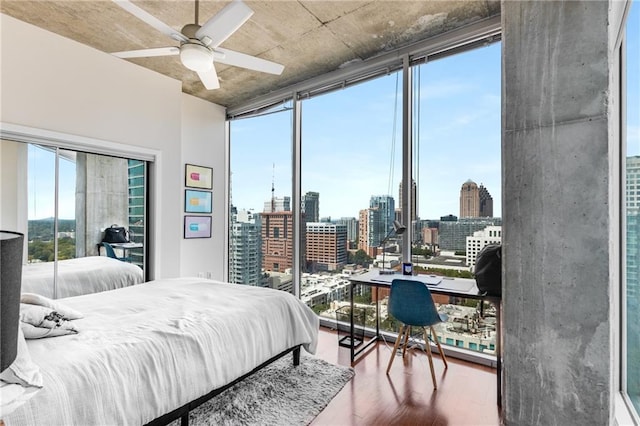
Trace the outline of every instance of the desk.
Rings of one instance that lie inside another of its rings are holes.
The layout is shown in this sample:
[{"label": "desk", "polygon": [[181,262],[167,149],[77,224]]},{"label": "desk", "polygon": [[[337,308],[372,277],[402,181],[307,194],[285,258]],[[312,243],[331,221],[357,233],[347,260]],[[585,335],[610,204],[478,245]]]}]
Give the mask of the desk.
[{"label": "desk", "polygon": [[[127,257],[127,251],[133,249],[140,248],[144,247],[142,243],[128,242],[126,243],[107,243],[110,245],[115,249],[121,249],[123,252],[122,257]],[[102,245],[98,243],[98,254],[101,255],[101,251]]]},{"label": "desk", "polygon": [[427,285],[431,293],[454,297],[485,300],[495,304],[496,308],[496,347],[497,387],[497,403],[501,406],[501,300],[497,298],[484,296],[480,294],[474,279],[439,277],[424,275],[406,276],[399,273],[381,275],[378,269],[373,269],[363,274],[350,276],[350,288],[349,293],[351,310],[350,317],[350,332],[351,340],[350,349],[351,363],[354,364],[356,356],[378,340],[384,338],[380,335],[379,322],[379,302],[376,296],[376,333],[369,341],[356,351],[353,337],[355,332],[353,315],[354,309],[354,286],[358,284],[378,288],[390,288],[392,280],[396,278],[414,280]]}]

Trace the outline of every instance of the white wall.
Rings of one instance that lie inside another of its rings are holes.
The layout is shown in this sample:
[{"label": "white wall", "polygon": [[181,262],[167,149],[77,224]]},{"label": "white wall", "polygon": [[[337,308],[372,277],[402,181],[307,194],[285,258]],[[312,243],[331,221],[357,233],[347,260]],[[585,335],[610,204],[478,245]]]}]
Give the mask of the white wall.
[{"label": "white wall", "polygon": [[[0,121],[4,127],[25,126],[46,133],[68,135],[90,147],[100,145],[132,152],[152,153],[156,158],[152,173],[154,196],[150,209],[154,218],[150,232],[150,276],[157,278],[181,276],[181,258],[191,256],[195,248],[190,245],[183,245],[182,236],[184,173],[181,142],[183,133],[189,138],[189,149],[196,152],[201,148],[205,155],[198,155],[198,162],[213,163],[213,158],[224,157],[207,144],[224,140],[224,116],[220,107],[203,102],[184,102],[180,82],[4,15],[0,14],[0,86]],[[188,123],[183,124],[183,106],[188,106],[190,112]],[[214,193],[224,193],[222,188],[214,188]],[[206,124],[199,123],[198,119],[207,120]],[[24,54],[35,50],[36,55]],[[209,121],[220,120],[213,126]]]},{"label": "white wall", "polygon": [[225,191],[226,171],[225,140],[224,136],[226,115],[225,108],[183,93],[182,98],[182,164],[186,163],[213,168],[213,190],[212,239],[182,239],[181,250],[183,255],[181,259],[181,272],[183,276],[188,275],[196,276],[200,273],[210,273],[211,278],[223,281],[224,275],[223,263],[225,248],[225,232],[226,226],[225,201],[226,195]]}]

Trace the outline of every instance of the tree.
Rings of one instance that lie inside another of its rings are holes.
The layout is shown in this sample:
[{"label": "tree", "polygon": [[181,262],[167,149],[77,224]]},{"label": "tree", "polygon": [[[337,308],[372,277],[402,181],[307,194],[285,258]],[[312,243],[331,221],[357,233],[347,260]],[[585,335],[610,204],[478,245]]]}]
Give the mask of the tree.
[{"label": "tree", "polygon": [[366,266],[370,264],[371,264],[373,259],[369,256],[367,254],[364,250],[360,249],[354,254],[353,258],[353,262],[350,262],[362,266]]},{"label": "tree", "polygon": [[422,256],[426,258],[433,255],[433,251],[427,248],[412,247],[412,255],[417,256]]}]

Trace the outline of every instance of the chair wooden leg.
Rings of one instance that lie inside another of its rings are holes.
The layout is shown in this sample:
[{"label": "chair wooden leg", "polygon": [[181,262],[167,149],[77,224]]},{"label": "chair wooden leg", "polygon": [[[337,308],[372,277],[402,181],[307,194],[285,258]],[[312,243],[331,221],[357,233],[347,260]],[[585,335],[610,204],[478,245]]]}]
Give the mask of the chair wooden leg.
[{"label": "chair wooden leg", "polygon": [[388,375],[393,362],[397,351],[399,346],[402,339],[402,336],[405,331],[405,325],[402,325],[402,326],[399,332],[392,352],[391,355],[386,373]]},{"label": "chair wooden leg", "polygon": [[403,359],[404,359],[406,352],[406,351],[408,344],[409,338],[411,331],[411,326],[406,326],[406,330],[404,334],[404,341],[402,355]]},{"label": "chair wooden leg", "polygon": [[434,367],[431,350],[426,327],[423,327],[423,333],[425,341],[425,350],[427,353],[430,367],[431,373],[434,389],[435,390],[437,389],[437,385]]},{"label": "chair wooden leg", "polygon": [[429,326],[434,340],[437,346],[445,366],[445,369],[448,369],[448,365],[446,357],[439,341],[437,334],[434,329],[433,326]]}]

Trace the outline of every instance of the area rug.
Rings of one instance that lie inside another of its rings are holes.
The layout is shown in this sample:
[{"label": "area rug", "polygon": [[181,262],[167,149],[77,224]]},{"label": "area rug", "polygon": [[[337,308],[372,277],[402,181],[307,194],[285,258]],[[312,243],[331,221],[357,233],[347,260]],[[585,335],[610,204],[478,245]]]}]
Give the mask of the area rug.
[{"label": "area rug", "polygon": [[[300,366],[293,366],[291,355],[287,355],[232,387],[190,412],[189,424],[194,426],[215,425],[233,426],[238,425],[307,425],[316,417],[355,374],[352,368],[335,365],[302,352]],[[171,426],[180,424],[178,419]]]}]

